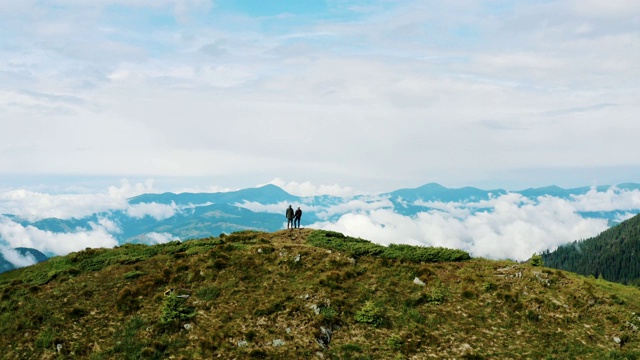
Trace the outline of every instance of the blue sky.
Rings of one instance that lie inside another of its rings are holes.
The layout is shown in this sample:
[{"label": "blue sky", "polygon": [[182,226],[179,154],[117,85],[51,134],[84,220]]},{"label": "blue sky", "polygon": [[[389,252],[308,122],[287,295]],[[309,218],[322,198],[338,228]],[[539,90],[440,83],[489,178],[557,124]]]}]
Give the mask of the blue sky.
[{"label": "blue sky", "polygon": [[45,191],[90,191],[124,179],[135,182],[152,179],[161,190],[243,188],[282,179],[291,184],[337,185],[364,191],[385,191],[435,182],[450,186],[517,189],[554,184],[567,187],[640,181],[638,143],[640,104],[640,3],[628,0],[498,1],[357,1],[65,0],[5,0],[0,8],[0,191],[25,187]]}]

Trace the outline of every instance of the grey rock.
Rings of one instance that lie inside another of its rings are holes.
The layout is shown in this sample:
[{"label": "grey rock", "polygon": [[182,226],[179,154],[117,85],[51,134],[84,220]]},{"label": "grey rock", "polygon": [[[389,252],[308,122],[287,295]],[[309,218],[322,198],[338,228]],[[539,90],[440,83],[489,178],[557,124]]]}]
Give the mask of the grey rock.
[{"label": "grey rock", "polygon": [[421,286],[425,286],[425,283],[422,281],[417,277],[415,277],[413,281],[414,284]]},{"label": "grey rock", "polygon": [[272,341],[272,345],[275,347],[277,347],[285,345],[285,341],[284,341],[280,339],[275,339]]},{"label": "grey rock", "polygon": [[319,330],[319,332],[316,338],[316,342],[325,350],[329,347],[328,346],[331,341],[333,333],[331,329],[327,328],[328,327],[321,326]]}]

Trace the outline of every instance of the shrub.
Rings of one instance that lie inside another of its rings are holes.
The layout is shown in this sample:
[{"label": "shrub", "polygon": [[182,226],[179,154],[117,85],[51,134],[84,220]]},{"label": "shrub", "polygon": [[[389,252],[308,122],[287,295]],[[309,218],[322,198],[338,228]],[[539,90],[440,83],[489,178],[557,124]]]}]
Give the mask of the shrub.
[{"label": "shrub", "polygon": [[220,289],[214,286],[208,286],[210,287],[205,287],[200,289],[196,294],[200,299],[207,301],[213,300],[217,298],[220,294]]},{"label": "shrub", "polygon": [[138,271],[132,271],[128,272],[123,275],[125,279],[134,279],[144,275],[144,272]]},{"label": "shrub", "polygon": [[403,339],[399,336],[395,334],[389,337],[387,341],[387,345],[392,349],[395,350],[399,350],[403,347],[402,346],[404,343]]},{"label": "shrub", "polygon": [[179,323],[183,321],[189,320],[195,316],[195,309],[186,305],[186,298],[179,297],[174,293],[169,294],[171,295],[166,296],[163,304],[162,313],[160,321],[165,324],[174,323]]},{"label": "shrub", "polygon": [[533,266],[540,267],[538,266],[543,266],[543,260],[541,255],[537,255],[534,253],[530,260],[530,264]]},{"label": "shrub", "polygon": [[355,313],[355,319],[357,322],[372,325],[378,327],[383,325],[385,321],[384,313],[383,309],[378,307],[373,301],[366,301],[361,309]]},{"label": "shrub", "polygon": [[307,240],[311,245],[343,252],[352,257],[369,256],[376,256],[386,259],[396,259],[414,262],[440,262],[461,261],[470,259],[469,253],[461,250],[436,247],[428,247],[392,244],[387,247],[372,243],[369,241],[357,238],[348,237],[340,233],[329,231],[316,230],[310,234]]}]

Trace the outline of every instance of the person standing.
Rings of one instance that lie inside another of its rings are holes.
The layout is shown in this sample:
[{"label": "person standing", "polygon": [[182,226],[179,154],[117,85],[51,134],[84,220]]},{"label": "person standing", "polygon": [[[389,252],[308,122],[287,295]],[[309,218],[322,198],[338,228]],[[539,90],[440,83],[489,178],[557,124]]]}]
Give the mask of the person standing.
[{"label": "person standing", "polygon": [[300,207],[298,207],[294,214],[294,227],[296,228],[300,228],[300,222],[302,214]]},{"label": "person standing", "polygon": [[290,204],[286,211],[287,225],[287,229],[292,229],[294,226],[293,220],[294,218],[294,211],[291,205]]}]

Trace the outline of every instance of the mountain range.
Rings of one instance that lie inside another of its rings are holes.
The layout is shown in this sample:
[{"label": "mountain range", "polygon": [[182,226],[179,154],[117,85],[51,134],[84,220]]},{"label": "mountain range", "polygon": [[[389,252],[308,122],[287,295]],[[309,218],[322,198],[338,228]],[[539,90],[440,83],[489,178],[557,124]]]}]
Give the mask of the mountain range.
[{"label": "mountain range", "polygon": [[[303,208],[302,226],[338,221],[344,214],[357,213],[369,208],[389,210],[406,217],[414,218],[425,212],[439,212],[445,204],[459,204],[470,214],[494,211],[486,204],[492,200],[508,194],[519,196],[524,200],[535,203],[550,197],[572,201],[593,192],[601,193],[640,190],[640,184],[630,183],[613,186],[584,187],[565,189],[556,186],[510,191],[502,189],[484,190],[472,187],[448,188],[438,184],[432,183],[415,188],[405,188],[382,194],[341,197],[327,195],[306,197],[295,196],[274,185],[268,185],[228,192],[204,193],[149,193],[129,198],[127,207],[100,212],[79,218],[58,218],[28,219],[12,214],[5,214],[1,216],[21,226],[55,234],[75,233],[95,229],[97,224],[111,224],[106,228],[118,244],[135,243],[153,244],[174,240],[184,240],[214,236],[245,230],[252,230],[272,232],[286,227],[285,210],[290,203]],[[640,211],[640,208],[585,210],[578,209],[577,214],[585,218],[602,219],[612,226]],[[57,255],[51,252],[42,251],[48,256]],[[0,233],[0,246],[4,242]]]},{"label": "mountain range", "polygon": [[[464,203],[484,201],[509,193],[519,194],[530,199],[547,196],[569,199],[573,196],[583,195],[593,190],[604,192],[613,186],[585,187],[566,189],[554,186],[516,191],[509,191],[501,189],[483,190],[474,187],[448,188],[434,183],[415,188],[402,189],[375,195],[359,195],[347,198],[324,195],[323,196],[303,197],[292,195],[280,188],[271,184],[260,187],[228,192],[206,193],[177,193],[143,194],[129,199],[129,206],[155,206],[162,205],[174,210],[167,218],[154,217],[152,213],[136,216],[124,210],[116,210],[95,214],[81,218],[62,219],[52,218],[31,221],[8,214],[3,214],[24,226],[32,226],[42,230],[57,232],[66,232],[89,228],[101,218],[108,219],[119,226],[120,231],[113,234],[119,243],[140,242],[147,233],[166,233],[182,240],[203,237],[247,229],[270,231],[281,229],[286,222],[284,214],[287,205],[293,203],[301,205],[304,209],[303,221],[308,224],[318,221],[335,219],[349,211],[337,209],[337,205],[344,204],[350,201],[373,202],[383,199],[388,201],[388,207],[404,215],[411,215],[437,208],[434,203],[447,203],[451,202]],[[606,219],[612,224],[618,223],[619,216],[628,210],[610,210],[593,212],[585,211],[580,215]],[[614,187],[621,190],[640,190],[640,184],[621,184]],[[247,204],[263,204],[263,210],[250,210]],[[327,213],[327,209],[336,207],[335,211]],[[482,211],[481,207],[473,211]],[[421,202],[419,206],[415,202]]]}]

